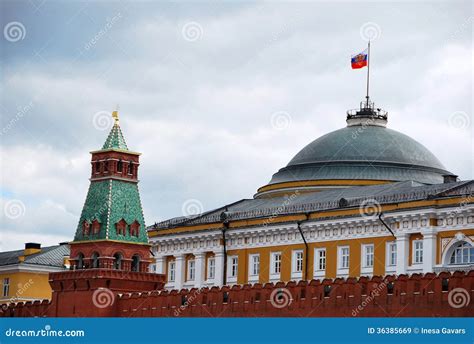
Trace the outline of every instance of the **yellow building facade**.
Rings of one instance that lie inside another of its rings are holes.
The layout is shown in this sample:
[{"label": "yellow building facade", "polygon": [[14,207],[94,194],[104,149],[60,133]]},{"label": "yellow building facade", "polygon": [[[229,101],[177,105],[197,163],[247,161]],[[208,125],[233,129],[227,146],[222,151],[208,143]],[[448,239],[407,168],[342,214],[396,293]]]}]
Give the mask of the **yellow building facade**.
[{"label": "yellow building facade", "polygon": [[52,290],[49,284],[49,273],[63,270],[68,268],[69,248],[67,244],[60,245],[42,248],[40,244],[32,243],[27,243],[24,250],[9,251],[0,253],[0,281],[1,285],[0,296],[0,303],[5,304],[13,302],[51,299]]}]

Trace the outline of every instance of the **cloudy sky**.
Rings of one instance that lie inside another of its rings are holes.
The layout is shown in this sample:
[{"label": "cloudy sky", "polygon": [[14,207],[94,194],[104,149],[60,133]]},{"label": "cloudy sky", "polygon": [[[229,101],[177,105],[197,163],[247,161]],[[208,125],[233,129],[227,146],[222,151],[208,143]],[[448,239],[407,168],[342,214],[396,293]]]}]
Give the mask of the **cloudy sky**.
[{"label": "cloudy sky", "polygon": [[30,1],[1,1],[1,147],[1,250],[21,248],[26,241],[36,241],[48,245],[72,239],[89,184],[90,151],[101,147],[112,123],[108,115],[119,104],[122,129],[130,149],[141,152],[140,189],[147,224],[181,215],[187,200],[197,200],[205,211],[243,198],[249,198],[304,146],[321,135],[345,126],[345,110],[357,107],[365,94],[365,70],[350,70],[350,55],[365,49],[367,38],[372,38],[371,95],[376,104],[389,111],[389,127],[411,136],[429,148],[449,170],[465,179],[473,179],[472,56],[472,35],[473,13],[470,1],[330,2],[187,2],[181,1],[159,2]]}]

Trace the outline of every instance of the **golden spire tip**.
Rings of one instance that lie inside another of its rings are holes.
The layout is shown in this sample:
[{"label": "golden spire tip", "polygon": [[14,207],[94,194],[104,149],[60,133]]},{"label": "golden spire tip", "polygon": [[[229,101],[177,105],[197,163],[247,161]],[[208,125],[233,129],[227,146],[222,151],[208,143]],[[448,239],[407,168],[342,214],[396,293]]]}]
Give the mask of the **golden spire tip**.
[{"label": "golden spire tip", "polygon": [[119,119],[118,110],[116,110],[112,112],[112,117],[114,118],[115,122],[115,124],[119,124]]}]

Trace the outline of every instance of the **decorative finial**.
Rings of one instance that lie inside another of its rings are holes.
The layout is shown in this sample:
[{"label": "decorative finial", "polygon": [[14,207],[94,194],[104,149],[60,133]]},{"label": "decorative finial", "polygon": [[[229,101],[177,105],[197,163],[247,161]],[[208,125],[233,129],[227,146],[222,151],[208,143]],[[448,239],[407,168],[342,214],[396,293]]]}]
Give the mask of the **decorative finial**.
[{"label": "decorative finial", "polygon": [[112,112],[112,117],[113,117],[115,121],[115,125],[116,123],[118,126],[119,122],[119,117],[118,113],[119,107],[117,104],[116,109],[116,110]]}]

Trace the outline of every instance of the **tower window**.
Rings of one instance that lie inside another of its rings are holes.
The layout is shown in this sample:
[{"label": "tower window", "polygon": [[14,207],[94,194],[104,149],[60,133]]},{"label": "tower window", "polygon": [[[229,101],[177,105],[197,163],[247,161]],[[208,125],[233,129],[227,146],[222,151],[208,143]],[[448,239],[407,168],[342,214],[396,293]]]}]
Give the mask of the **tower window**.
[{"label": "tower window", "polygon": [[140,225],[138,221],[134,221],[130,226],[130,235],[133,236],[138,237],[139,235],[139,233]]},{"label": "tower window", "polygon": [[94,165],[95,165],[95,173],[99,173],[100,171],[100,162],[98,161],[96,161]]},{"label": "tower window", "polygon": [[115,224],[116,228],[116,234],[119,235],[126,235],[126,230],[127,224],[125,220],[123,219],[120,220],[120,221]]},{"label": "tower window", "polygon": [[88,236],[90,232],[90,223],[86,220],[84,220],[83,225],[83,234],[84,236]]},{"label": "tower window", "polygon": [[114,256],[114,269],[119,270],[123,269],[122,268],[122,255],[119,253],[115,253]]},{"label": "tower window", "polygon": [[83,269],[84,267],[84,255],[81,253],[79,253],[77,257],[77,268],[79,269]]},{"label": "tower window", "polygon": [[129,175],[133,174],[133,163],[131,160],[128,165],[128,173]]},{"label": "tower window", "polygon": [[106,172],[107,174],[108,170],[108,161],[104,161],[103,164],[104,168],[104,172]]},{"label": "tower window", "polygon": [[139,266],[140,262],[140,258],[136,253],[132,258],[132,271],[138,272],[140,271]]},{"label": "tower window", "polygon": [[123,169],[123,162],[120,160],[119,159],[117,166],[117,172],[118,172],[122,173]]},{"label": "tower window", "polygon": [[96,252],[94,252],[91,258],[92,262],[92,268],[99,268],[99,254]]},{"label": "tower window", "polygon": [[92,234],[98,234],[100,231],[100,226],[101,226],[98,220],[96,219],[94,220],[93,220],[91,225],[92,229]]}]

